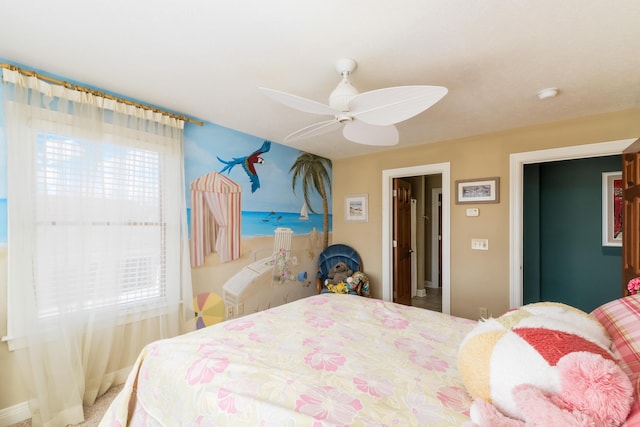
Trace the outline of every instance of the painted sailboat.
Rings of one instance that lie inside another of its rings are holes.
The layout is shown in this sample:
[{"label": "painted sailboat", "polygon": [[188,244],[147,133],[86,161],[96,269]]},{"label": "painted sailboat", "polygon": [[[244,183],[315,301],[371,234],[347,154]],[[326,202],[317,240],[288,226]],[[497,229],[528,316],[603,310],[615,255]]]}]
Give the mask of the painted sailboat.
[{"label": "painted sailboat", "polygon": [[300,213],[299,220],[309,220],[308,209],[307,211],[306,203],[303,203]]}]

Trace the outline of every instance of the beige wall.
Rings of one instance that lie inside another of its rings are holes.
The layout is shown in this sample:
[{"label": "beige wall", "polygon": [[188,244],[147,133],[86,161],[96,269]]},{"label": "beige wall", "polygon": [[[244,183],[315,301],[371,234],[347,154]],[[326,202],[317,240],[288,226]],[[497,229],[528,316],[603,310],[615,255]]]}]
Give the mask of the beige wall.
[{"label": "beige wall", "polygon": [[[500,176],[500,203],[481,205],[481,215],[476,218],[465,217],[465,205],[457,205],[451,200],[451,314],[477,319],[479,306],[487,307],[490,313],[500,314],[509,308],[509,155],[515,153],[640,137],[640,109],[618,112],[448,141],[407,148],[355,158],[333,161],[333,242],[351,244],[361,255],[372,284],[372,292],[375,297],[382,297],[382,171],[419,165],[451,162],[451,198],[455,196],[454,180],[495,176]],[[369,221],[365,223],[345,223],[342,213],[344,195],[367,193],[369,202]],[[471,251],[470,240],[475,237],[487,238],[490,242],[490,251]]]},{"label": "beige wall", "polygon": [[[640,109],[625,111],[449,141],[408,148],[333,162],[333,243],[346,243],[355,247],[362,256],[366,271],[370,277],[374,297],[382,295],[381,273],[382,170],[426,164],[451,162],[451,191],[454,195],[453,181],[459,179],[493,176],[501,177],[500,204],[482,205],[480,216],[472,221],[465,216],[464,205],[451,204],[451,312],[455,315],[476,319],[478,305],[488,307],[491,313],[498,314],[506,310],[509,304],[509,155],[512,153],[640,137]],[[6,344],[0,344],[0,410],[24,402],[28,397],[17,371],[16,354],[8,351]],[[369,197],[369,222],[344,222],[344,195],[366,193]],[[6,248],[0,248],[0,336],[6,335]],[[490,239],[490,250],[486,252],[469,250],[470,238],[479,236]]]},{"label": "beige wall", "polygon": [[[18,369],[18,364],[14,352],[9,352],[7,345],[1,342],[0,347],[0,410],[18,403],[25,401],[27,397],[26,391],[22,383]],[[7,306],[6,289],[7,267],[7,247],[0,247],[0,336],[5,336],[7,331]]]}]

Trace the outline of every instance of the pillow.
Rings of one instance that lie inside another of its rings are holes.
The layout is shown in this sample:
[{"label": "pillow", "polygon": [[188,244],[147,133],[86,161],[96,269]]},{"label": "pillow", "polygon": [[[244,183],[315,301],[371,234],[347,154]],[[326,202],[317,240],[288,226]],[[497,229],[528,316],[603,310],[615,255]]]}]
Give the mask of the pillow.
[{"label": "pillow", "polygon": [[537,387],[547,393],[555,394],[560,392],[559,374],[556,365],[561,358],[570,353],[584,351],[598,354],[607,359],[614,360],[614,356],[610,351],[611,341],[604,327],[592,316],[576,308],[560,303],[543,302],[526,305],[518,309],[510,311],[497,318],[483,319],[463,340],[458,351],[458,367],[461,378],[468,392],[475,398],[481,398],[491,403],[505,415],[519,419],[519,411],[511,393],[517,385],[528,384]]},{"label": "pillow", "polygon": [[640,295],[631,295],[607,303],[600,306],[591,313],[603,326],[611,337],[612,343],[612,350],[619,360],[618,364],[629,377],[634,387],[634,404],[626,423],[627,426],[640,425],[640,405],[639,401],[640,373]]},{"label": "pillow", "polygon": [[619,363],[622,369],[629,374],[640,374],[640,295],[633,295],[622,298],[607,303],[598,307],[591,313],[603,326],[612,339],[612,347],[620,359]]}]

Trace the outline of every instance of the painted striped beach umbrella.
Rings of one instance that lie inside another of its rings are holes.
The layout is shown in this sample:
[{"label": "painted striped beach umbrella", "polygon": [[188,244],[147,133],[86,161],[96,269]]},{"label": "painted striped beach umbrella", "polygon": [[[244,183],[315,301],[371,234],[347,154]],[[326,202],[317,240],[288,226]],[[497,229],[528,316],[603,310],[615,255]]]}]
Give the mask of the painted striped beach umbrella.
[{"label": "painted striped beach umbrella", "polygon": [[196,329],[200,329],[220,322],[224,320],[224,303],[221,297],[214,293],[199,293],[194,299],[194,306],[196,321]]}]

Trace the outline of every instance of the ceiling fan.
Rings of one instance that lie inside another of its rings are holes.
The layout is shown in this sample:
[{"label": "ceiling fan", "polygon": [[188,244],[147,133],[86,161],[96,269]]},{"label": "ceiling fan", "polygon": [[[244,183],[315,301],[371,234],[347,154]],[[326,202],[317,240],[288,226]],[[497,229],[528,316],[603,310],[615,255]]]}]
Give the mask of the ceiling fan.
[{"label": "ceiling fan", "polygon": [[404,121],[426,110],[445,96],[448,91],[446,87],[420,85],[391,87],[359,93],[349,81],[349,76],[357,67],[357,62],[352,59],[341,59],[336,62],[336,69],[343,78],[337,87],[330,93],[328,105],[291,94],[262,87],[258,88],[267,96],[293,109],[315,114],[332,116],[332,118],[309,125],[290,134],[284,138],[284,142],[290,142],[324,134],[342,128],[344,137],[350,141],[366,145],[389,146],[397,144],[399,140],[398,130],[394,124]]}]

